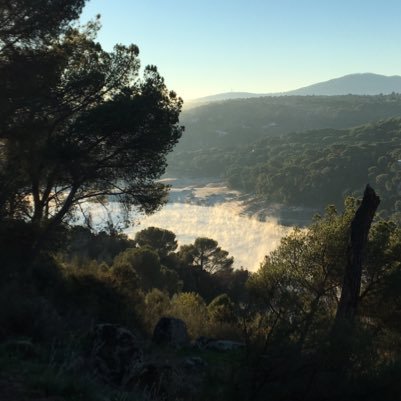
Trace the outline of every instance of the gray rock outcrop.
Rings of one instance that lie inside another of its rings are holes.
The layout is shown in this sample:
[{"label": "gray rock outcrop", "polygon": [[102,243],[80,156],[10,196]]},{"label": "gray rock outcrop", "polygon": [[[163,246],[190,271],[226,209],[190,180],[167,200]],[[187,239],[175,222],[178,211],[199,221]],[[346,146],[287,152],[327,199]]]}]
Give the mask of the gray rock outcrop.
[{"label": "gray rock outcrop", "polygon": [[153,334],[153,341],[157,344],[164,345],[168,345],[176,347],[180,347],[189,345],[189,338],[185,322],[180,319],[168,317],[162,317],[155,326]]}]

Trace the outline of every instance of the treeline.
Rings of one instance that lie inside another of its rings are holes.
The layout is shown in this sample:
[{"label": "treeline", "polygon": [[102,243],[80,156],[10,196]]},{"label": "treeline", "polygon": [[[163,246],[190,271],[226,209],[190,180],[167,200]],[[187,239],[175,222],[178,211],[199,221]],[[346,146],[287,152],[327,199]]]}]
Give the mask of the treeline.
[{"label": "treeline", "polygon": [[344,195],[360,196],[365,182],[369,182],[375,187],[382,199],[382,213],[400,219],[401,204],[399,197],[401,186],[401,146],[401,119],[390,119],[345,130],[326,129],[288,134],[270,138],[231,150],[213,149],[202,151],[184,152],[177,155],[173,166],[174,172],[185,171],[185,174],[200,176],[218,176],[226,178],[231,187],[247,192],[254,192],[269,202],[277,202],[289,205],[298,205],[321,208],[330,203],[341,205]]},{"label": "treeline", "polygon": [[214,147],[226,149],[255,142],[259,140],[293,132],[300,132],[327,128],[340,129],[348,128],[389,118],[401,116],[401,95],[397,94],[390,95],[366,96],[347,95],[343,96],[295,96],[265,97],[246,99],[238,99],[216,102],[184,111],[179,119],[186,127],[186,133],[176,148],[181,151],[188,150],[208,149]]},{"label": "treeline", "polygon": [[104,231],[95,234],[88,228],[77,226],[69,230],[67,236],[69,245],[66,251],[60,254],[62,263],[77,269],[85,270],[85,266],[91,263],[106,271],[110,271],[116,279],[121,281],[121,285],[127,287],[131,291],[141,291],[145,293],[155,288],[171,295],[181,292],[194,292],[199,294],[205,301],[209,302],[222,293],[226,293],[238,303],[243,297],[243,289],[249,274],[248,270],[234,270],[232,266],[235,260],[212,239],[204,237],[197,238],[193,244],[178,246],[175,234],[171,231],[154,227],[150,227],[137,233],[134,239],[129,239],[125,235],[114,232],[110,235]]}]

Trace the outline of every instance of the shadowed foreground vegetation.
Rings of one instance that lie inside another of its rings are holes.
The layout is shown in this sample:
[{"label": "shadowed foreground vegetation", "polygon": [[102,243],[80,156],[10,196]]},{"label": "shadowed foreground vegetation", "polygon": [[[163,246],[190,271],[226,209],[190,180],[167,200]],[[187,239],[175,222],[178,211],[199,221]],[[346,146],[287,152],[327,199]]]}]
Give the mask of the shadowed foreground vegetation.
[{"label": "shadowed foreground vegetation", "polygon": [[[142,230],[133,241],[120,234],[101,232],[96,234],[83,227],[64,228],[60,247],[42,253],[34,263],[21,257],[18,262],[13,248],[1,246],[3,257],[1,287],[1,358],[3,379],[13,376],[13,384],[26,393],[34,392],[71,399],[118,399],[112,395],[127,392],[126,399],[147,399],[144,392],[108,387],[77,363],[90,350],[89,333],[96,324],[108,322],[124,326],[140,334],[152,358],[177,362],[180,358],[199,357],[207,363],[198,374],[200,379],[190,396],[182,399],[281,400],[305,399],[328,400],[392,400],[401,398],[395,377],[400,374],[401,328],[399,324],[401,305],[401,230],[392,221],[378,220],[371,227],[363,268],[357,314],[351,328],[346,325],[334,334],[333,328],[344,276],[350,225],[358,202],[349,198],[341,214],[331,207],[307,229],[296,229],[282,240],[278,249],[267,256],[257,272],[233,271],[229,266],[232,260],[214,241],[200,238],[193,244],[178,248],[174,233],[154,228]],[[238,341],[246,346],[237,352],[200,351],[196,348],[171,349],[154,346],[150,340],[155,323],[163,316],[177,317],[185,321],[192,340],[202,337]],[[13,231],[19,238],[10,238],[10,229],[2,233],[2,244],[20,240],[27,227],[23,226]],[[151,399],[180,399],[174,392],[170,395],[153,394]],[[224,255],[215,269],[207,270],[217,254]],[[203,250],[204,257],[201,265],[197,255]],[[202,248],[205,243],[213,246]],[[182,372],[182,380],[188,380]]]}]

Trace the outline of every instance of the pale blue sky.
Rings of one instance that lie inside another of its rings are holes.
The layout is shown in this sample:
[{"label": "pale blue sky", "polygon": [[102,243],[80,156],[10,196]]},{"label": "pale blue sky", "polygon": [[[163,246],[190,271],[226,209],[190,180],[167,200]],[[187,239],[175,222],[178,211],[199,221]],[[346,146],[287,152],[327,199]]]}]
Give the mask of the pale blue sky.
[{"label": "pale blue sky", "polygon": [[91,0],[86,7],[81,20],[86,21],[100,12],[102,18],[102,27],[98,39],[106,49],[110,50],[115,43],[139,45],[142,65],[155,64],[166,80],[167,86],[185,99],[189,99],[229,91],[244,91],[264,93],[289,90],[351,73],[370,72],[387,75],[401,75],[401,0],[204,0]]}]

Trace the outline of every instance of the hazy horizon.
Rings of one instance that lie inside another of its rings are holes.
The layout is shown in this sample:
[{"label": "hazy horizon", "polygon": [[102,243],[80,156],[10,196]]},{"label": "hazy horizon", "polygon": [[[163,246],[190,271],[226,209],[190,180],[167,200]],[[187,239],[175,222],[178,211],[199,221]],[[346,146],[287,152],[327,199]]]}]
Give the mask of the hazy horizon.
[{"label": "hazy horizon", "polygon": [[167,3],[155,2],[140,2],[130,3],[118,0],[112,3],[104,0],[91,0],[85,8],[81,19],[84,23],[100,12],[102,24],[98,40],[109,51],[115,43],[134,43],[139,46],[142,65],[153,64],[157,65],[169,88],[185,99],[189,100],[218,93],[235,92],[271,93],[288,91],[349,74],[369,72],[389,76],[401,74],[401,55],[400,48],[401,28],[397,21],[401,11],[401,3],[391,0],[381,6],[373,1],[338,2],[325,4],[307,1],[301,3],[291,0],[276,2],[256,0],[249,2],[241,0],[214,2],[207,0],[201,3],[173,0]]}]

